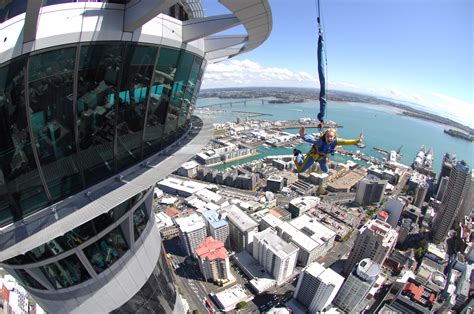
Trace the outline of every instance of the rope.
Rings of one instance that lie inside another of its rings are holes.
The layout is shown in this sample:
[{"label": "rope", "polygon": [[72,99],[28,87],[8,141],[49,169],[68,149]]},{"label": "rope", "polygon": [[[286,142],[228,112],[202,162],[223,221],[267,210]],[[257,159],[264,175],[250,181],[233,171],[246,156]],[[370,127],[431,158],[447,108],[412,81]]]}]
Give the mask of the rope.
[{"label": "rope", "polygon": [[[323,41],[325,41],[324,34],[323,30],[325,29],[324,21],[324,17],[321,13],[321,9],[320,0],[315,0],[315,6],[317,10],[317,15],[318,31],[322,34],[323,38]],[[327,93],[328,95],[328,80],[327,59],[327,50],[326,45],[323,46],[324,50],[324,68],[326,96],[326,98],[328,98]],[[329,120],[329,103],[327,103],[325,115],[326,115],[325,120]]]}]

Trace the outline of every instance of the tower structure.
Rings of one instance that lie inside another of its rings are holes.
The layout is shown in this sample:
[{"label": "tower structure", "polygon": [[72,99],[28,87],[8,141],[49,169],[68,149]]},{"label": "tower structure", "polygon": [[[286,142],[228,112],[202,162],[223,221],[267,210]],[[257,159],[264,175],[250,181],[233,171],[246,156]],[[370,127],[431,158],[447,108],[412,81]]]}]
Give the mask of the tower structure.
[{"label": "tower structure", "polygon": [[432,236],[434,243],[440,243],[445,239],[457,216],[469,188],[469,183],[471,179],[471,176],[469,172],[469,168],[465,161],[459,161],[451,170],[447,188],[444,197],[443,197],[439,211],[436,215],[433,225],[432,232]]},{"label": "tower structure", "polygon": [[373,219],[368,221],[359,231],[353,247],[345,265],[345,275],[348,276],[352,271],[355,265],[365,258],[370,258],[375,263],[382,265],[396,244],[398,235],[397,231],[394,229],[387,223],[377,219]]},{"label": "tower structure", "polygon": [[[156,182],[176,169],[193,155],[190,149],[178,149],[188,142],[196,152],[212,135],[210,126],[191,117],[206,66],[256,48],[268,38],[272,27],[271,10],[267,0],[220,0],[229,14],[204,17],[204,9],[199,0],[29,1],[12,0],[4,3],[0,10],[0,153],[0,265],[16,278],[45,310],[52,313],[135,312],[183,313],[152,211],[153,188]],[[217,34],[240,24],[239,34],[232,36]],[[166,160],[160,154],[179,150]]]},{"label": "tower structure", "polygon": [[380,266],[368,258],[360,261],[349,275],[336,296],[333,303],[346,313],[360,313],[365,305],[366,304],[365,299],[370,289],[372,288],[381,272]]}]

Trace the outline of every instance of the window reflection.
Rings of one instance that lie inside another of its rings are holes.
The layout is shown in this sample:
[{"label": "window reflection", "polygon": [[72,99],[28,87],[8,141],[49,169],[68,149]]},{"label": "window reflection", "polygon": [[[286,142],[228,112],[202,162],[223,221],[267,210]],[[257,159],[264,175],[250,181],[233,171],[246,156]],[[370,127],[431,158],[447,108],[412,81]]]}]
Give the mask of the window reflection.
[{"label": "window reflection", "polygon": [[146,227],[148,219],[148,216],[145,204],[143,202],[134,212],[133,214],[134,230],[135,241],[139,238],[141,234]]},{"label": "window reflection", "polygon": [[2,0],[4,1],[0,1],[0,23],[1,23],[18,15],[26,12],[27,2],[29,1],[25,0]]},{"label": "window reflection", "polygon": [[181,52],[180,56],[178,68],[174,82],[170,100],[169,103],[164,135],[166,142],[170,142],[176,137],[180,135],[175,133],[180,131],[177,130],[178,124],[178,120],[181,109],[181,107],[184,97],[184,93],[191,68],[193,60],[193,55],[186,52]]},{"label": "window reflection", "polygon": [[23,269],[15,269],[14,273],[21,284],[26,287],[30,287],[35,289],[46,290],[46,288],[42,285],[27,272]]},{"label": "window reflection", "polygon": [[128,246],[123,235],[120,226],[115,229],[96,242],[84,249],[84,252],[96,272],[100,273],[116,262],[119,258],[125,254],[128,249]]},{"label": "window reflection", "polygon": [[164,48],[160,48],[159,55],[155,69],[154,80],[150,93],[150,102],[148,108],[148,112],[145,132],[144,155],[147,156],[158,151],[167,144],[162,142],[162,137],[166,119],[171,91],[177,67],[179,55],[179,50]]},{"label": "window reflection", "polygon": [[72,286],[80,283],[86,280],[90,279],[90,276],[76,255],[72,255],[57,262],[56,262],[40,267],[39,268],[56,290]]},{"label": "window reflection", "polygon": [[117,132],[118,139],[117,154],[117,162],[119,170],[129,166],[137,161],[141,159],[142,136],[147,98],[157,52],[157,48],[133,45],[128,45],[125,63],[127,66],[123,70],[121,86],[119,94],[118,105]]},{"label": "window reflection", "polygon": [[25,104],[25,92],[24,77],[26,62],[26,58],[19,58],[0,69],[0,102],[0,226],[12,221],[21,219],[24,215],[42,207],[48,202],[39,176],[34,157],[28,127]]},{"label": "window reflection", "polygon": [[31,111],[30,116],[32,128],[35,137],[38,154],[49,190],[54,200],[60,199],[65,195],[70,195],[83,187],[79,174],[78,166],[75,161],[75,131],[72,101],[74,64],[76,48],[65,48],[39,54],[30,58],[29,75],[29,98]]},{"label": "window reflection", "polygon": [[187,124],[190,118],[188,115],[189,111],[190,113],[193,94],[196,86],[198,74],[201,66],[201,58],[195,57],[190,73],[188,81],[186,85],[183,102],[181,108],[180,114],[178,122],[178,128],[184,129]]},{"label": "window reflection", "polygon": [[78,159],[87,184],[92,184],[107,176],[112,175],[115,171],[114,166],[113,147],[116,115],[114,101],[117,90],[120,70],[122,66],[122,51],[125,45],[119,44],[97,44],[89,46],[81,47],[78,81],[77,117],[79,149]]}]

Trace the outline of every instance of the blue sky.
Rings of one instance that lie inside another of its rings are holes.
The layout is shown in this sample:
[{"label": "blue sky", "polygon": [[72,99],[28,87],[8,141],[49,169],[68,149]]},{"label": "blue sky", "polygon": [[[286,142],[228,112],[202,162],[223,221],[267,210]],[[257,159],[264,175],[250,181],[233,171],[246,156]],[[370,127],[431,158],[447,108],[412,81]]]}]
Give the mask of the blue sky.
[{"label": "blue sky", "polygon": [[[374,94],[419,104],[431,111],[474,126],[474,67],[473,58],[474,0],[320,0],[324,24],[328,64],[329,89],[339,89]],[[273,17],[273,30],[268,40],[255,50],[219,64],[209,65],[204,79],[203,88],[239,86],[287,86],[318,87],[316,51],[317,43],[316,9],[315,0],[269,0]],[[228,12],[214,0],[202,0],[206,15]],[[224,33],[243,33],[243,28],[235,28]]]}]

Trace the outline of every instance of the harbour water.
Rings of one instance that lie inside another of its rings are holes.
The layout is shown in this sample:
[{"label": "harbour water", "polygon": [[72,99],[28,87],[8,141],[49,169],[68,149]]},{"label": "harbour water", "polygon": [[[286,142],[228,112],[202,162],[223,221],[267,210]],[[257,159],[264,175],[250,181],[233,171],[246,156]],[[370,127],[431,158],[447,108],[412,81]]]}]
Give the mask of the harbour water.
[{"label": "harbour water", "polygon": [[[354,146],[343,147],[353,151],[361,150],[364,154],[380,158],[385,156],[373,150],[374,146],[388,151],[401,149],[401,162],[407,165],[411,165],[421,145],[433,148],[435,157],[434,170],[439,174],[442,157],[446,152],[454,153],[460,159],[464,159],[470,166],[474,168],[474,143],[447,135],[443,131],[447,126],[433,122],[400,115],[400,111],[396,108],[379,105],[357,103],[331,102],[327,108],[327,119],[332,120],[344,126],[338,130],[338,136],[345,138],[358,138],[360,132],[364,132],[364,142],[367,146],[362,150]],[[305,117],[315,118],[319,110],[319,104],[314,103],[278,104],[264,103],[260,100],[252,101],[247,100],[246,106],[242,103],[218,108],[223,111],[213,115],[215,123],[219,123],[231,121],[236,121],[238,117],[243,120],[246,114],[238,113],[232,111],[242,111],[268,114],[272,115],[251,118],[265,120],[295,120]],[[235,162],[230,164],[242,163],[268,155],[289,154],[292,149],[281,147],[283,148],[258,148],[262,155]],[[197,107],[208,106],[206,105],[241,101],[238,99],[203,98],[197,100]],[[333,160],[342,162],[343,157],[337,156]],[[288,131],[296,133],[298,129]],[[307,150],[304,145],[302,151]]]}]

